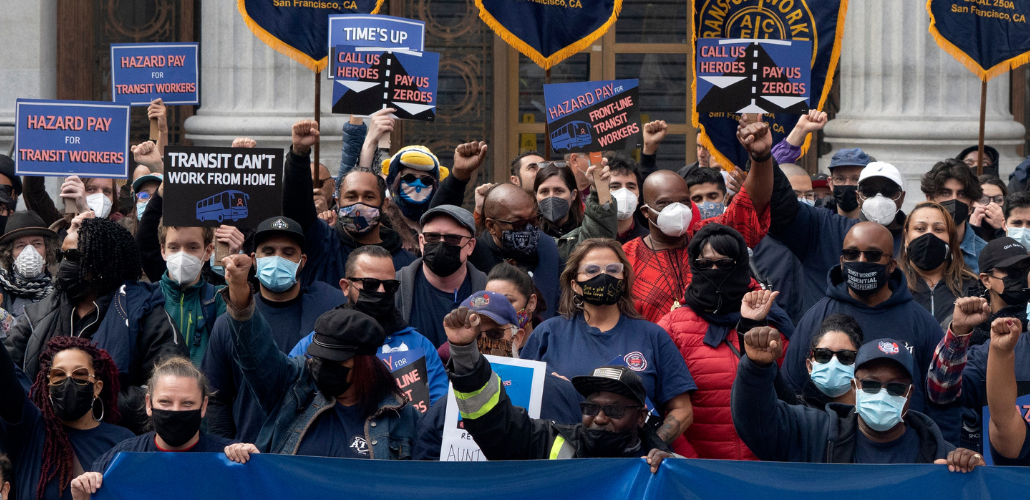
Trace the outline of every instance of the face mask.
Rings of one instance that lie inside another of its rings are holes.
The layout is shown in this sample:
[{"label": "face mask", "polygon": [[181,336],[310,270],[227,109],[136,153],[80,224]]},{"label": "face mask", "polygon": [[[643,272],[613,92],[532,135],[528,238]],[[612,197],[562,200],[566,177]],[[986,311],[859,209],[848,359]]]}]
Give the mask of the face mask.
[{"label": "face mask", "polygon": [[835,186],[833,190],[833,196],[839,209],[845,212],[850,212],[854,210],[858,207],[857,192],[857,186],[847,185]]},{"label": "face mask", "polygon": [[328,400],[333,401],[348,390],[351,384],[347,379],[350,369],[341,365],[336,362],[325,360],[316,357],[310,359],[310,372],[318,389]]},{"label": "face mask", "polygon": [[515,255],[524,256],[530,256],[536,254],[536,250],[539,239],[539,233],[534,225],[527,225],[522,231],[508,230],[502,232],[501,242],[505,250]]},{"label": "face mask", "polygon": [[55,415],[64,422],[74,422],[91,410],[94,400],[94,385],[91,381],[85,385],[80,385],[69,378],[61,386],[49,386],[50,397]]},{"label": "face mask", "polygon": [[173,281],[180,285],[192,282],[199,276],[203,263],[199,258],[185,252],[182,251],[171,254],[166,261],[169,278]]},{"label": "face mask", "polygon": [[210,267],[211,271],[220,276],[224,276],[225,273],[224,266],[221,265],[221,263],[216,261],[214,252],[212,252],[209,262]]},{"label": "face mask", "polygon": [[32,245],[26,245],[13,263],[13,270],[17,276],[27,279],[33,279],[38,277],[44,273],[44,259]]},{"label": "face mask", "polygon": [[998,296],[1008,305],[1012,305],[1021,304],[1027,302],[1027,295],[1024,291],[1027,286],[1027,281],[1025,277],[1011,277],[1007,276],[1001,280],[1004,286],[1002,293]]},{"label": "face mask", "polygon": [[581,456],[597,458],[610,457],[620,457],[624,456],[627,450],[636,444],[639,439],[637,433],[627,432],[618,433],[600,429],[586,429],[581,440],[582,449]]},{"label": "face mask", "polygon": [[57,275],[57,283],[59,288],[71,299],[76,299],[86,294],[91,289],[91,283],[79,277],[80,267],[79,263],[65,260],[60,265]]},{"label": "face mask", "polygon": [[819,363],[813,360],[810,377],[815,386],[824,394],[832,398],[835,398],[848,392],[851,386],[851,382],[854,377],[855,364],[849,365],[842,365],[834,355],[827,363]]},{"label": "face mask", "polygon": [[616,200],[617,208],[617,216],[618,220],[625,220],[631,218],[633,214],[636,210],[638,205],[638,196],[626,188],[621,188],[611,192],[611,196]]},{"label": "face mask", "polygon": [[934,270],[941,266],[946,260],[949,252],[949,245],[932,233],[926,233],[910,242],[907,248],[908,257],[917,268],[926,271]]},{"label": "face mask", "polygon": [[296,283],[296,274],[300,263],[290,261],[280,256],[273,256],[271,257],[263,257],[257,259],[257,276],[261,285],[273,292],[277,293],[286,291]]},{"label": "face mask", "polygon": [[719,202],[706,201],[698,205],[698,208],[700,212],[701,219],[709,219],[720,215],[726,211],[726,204]]},{"label": "face mask", "polygon": [[605,273],[602,273],[586,281],[576,281],[582,289],[582,294],[577,294],[587,303],[598,306],[615,304],[622,298],[625,287],[625,283],[624,279],[616,278]]},{"label": "face mask", "polygon": [[361,203],[354,204],[340,208],[338,212],[339,221],[347,232],[354,234],[363,234],[370,231],[380,223],[380,209]]},{"label": "face mask", "polygon": [[559,197],[548,197],[538,202],[540,214],[548,221],[553,223],[557,223],[568,215],[570,209],[570,205],[569,201]]},{"label": "face mask", "polygon": [[678,202],[667,205],[660,213],[648,207],[650,211],[658,215],[657,220],[654,224],[664,234],[671,237],[679,237],[687,233],[692,219],[692,211],[690,207]]},{"label": "face mask", "polygon": [[442,277],[450,276],[456,272],[464,263],[461,259],[461,251],[463,247],[455,246],[442,241],[435,243],[426,243],[424,246],[423,261],[431,272],[436,275]]},{"label": "face mask", "polygon": [[952,217],[956,225],[961,225],[969,218],[969,205],[956,199],[945,201],[940,203],[949,213]]},{"label": "face mask", "polygon": [[142,202],[136,202],[137,218],[139,220],[141,220],[144,212],[149,201],[146,201]]},{"label": "face mask", "polygon": [[887,286],[888,280],[887,266],[884,264],[857,261],[855,262],[843,262],[842,269],[848,288],[861,297],[866,297]]},{"label": "face mask", "polygon": [[875,222],[881,225],[886,226],[893,222],[898,211],[897,206],[894,201],[878,193],[875,197],[865,200],[862,206],[862,212],[868,220]]},{"label": "face mask", "polygon": [[433,190],[433,186],[424,184],[420,178],[411,183],[401,181],[400,186],[400,198],[406,203],[414,205],[421,205],[429,203],[431,194]]},{"label": "face mask", "polygon": [[395,311],[395,294],[361,289],[357,300],[354,305],[355,309],[368,315],[378,320],[382,318],[386,318]]},{"label": "face mask", "polygon": [[798,197],[798,202],[809,206],[815,206],[815,201],[807,198],[802,197]]},{"label": "face mask", "polygon": [[730,269],[708,269],[704,270],[692,268],[692,272],[703,279],[691,281],[685,293],[691,296],[690,303],[699,305],[705,310],[717,314],[738,313],[742,299],[748,293],[751,278],[745,266],[737,266]]},{"label": "face mask", "polygon": [[1025,247],[1030,247],[1030,227],[1013,227],[1007,229],[1006,234],[1009,237],[1014,239]]},{"label": "face mask", "polygon": [[882,432],[889,430],[901,422],[903,410],[907,401],[907,397],[890,395],[885,388],[881,388],[879,392],[872,394],[856,389],[856,409],[858,414],[870,428]]},{"label": "face mask", "polygon": [[89,207],[95,214],[97,218],[106,218],[110,212],[112,205],[112,200],[100,192],[86,196],[86,200]]},{"label": "face mask", "polygon": [[517,312],[517,320],[519,329],[523,329],[528,324],[531,319],[530,313],[524,308]]},{"label": "face mask", "polygon": [[161,410],[154,408],[152,412],[153,425],[157,435],[169,445],[173,447],[182,446],[195,436],[200,428],[202,418],[200,409],[179,411]]},{"label": "face mask", "polygon": [[477,345],[480,352],[484,354],[507,357],[513,357],[513,340],[509,339],[493,339],[489,338],[484,335],[480,335],[477,339]]}]

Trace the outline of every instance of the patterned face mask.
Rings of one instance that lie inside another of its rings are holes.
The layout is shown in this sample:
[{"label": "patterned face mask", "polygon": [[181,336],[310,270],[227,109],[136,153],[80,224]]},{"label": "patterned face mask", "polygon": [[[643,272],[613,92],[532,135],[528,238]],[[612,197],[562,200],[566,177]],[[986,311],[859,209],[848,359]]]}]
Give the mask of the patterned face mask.
[{"label": "patterned face mask", "polygon": [[523,329],[529,322],[531,318],[531,314],[524,308],[517,312],[517,316],[518,324],[519,329]]},{"label": "patterned face mask", "polygon": [[380,223],[380,208],[370,206],[363,203],[356,203],[348,206],[341,207],[338,212],[340,222],[345,230],[350,233],[357,234],[363,234],[370,231]]},{"label": "patterned face mask", "polygon": [[488,338],[484,335],[480,335],[477,340],[477,345],[480,352],[485,354],[508,357],[513,357],[513,340],[495,339]]}]

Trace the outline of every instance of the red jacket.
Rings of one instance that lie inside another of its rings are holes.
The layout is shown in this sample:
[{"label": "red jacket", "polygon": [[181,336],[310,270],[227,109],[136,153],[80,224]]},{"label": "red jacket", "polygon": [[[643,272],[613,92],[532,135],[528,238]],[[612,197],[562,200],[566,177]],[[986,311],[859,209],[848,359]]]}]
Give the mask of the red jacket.
[{"label": "red jacket", "polygon": [[[693,411],[693,422],[683,435],[700,458],[740,460],[758,460],[755,456],[739,438],[732,423],[730,403],[732,387],[739,362],[739,356],[724,342],[714,348],[704,343],[709,324],[689,307],[681,307],[664,316],[658,324],[666,330],[682,354],[698,389],[690,394]],[[737,351],[741,351],[736,330],[732,328],[726,339]]]}]

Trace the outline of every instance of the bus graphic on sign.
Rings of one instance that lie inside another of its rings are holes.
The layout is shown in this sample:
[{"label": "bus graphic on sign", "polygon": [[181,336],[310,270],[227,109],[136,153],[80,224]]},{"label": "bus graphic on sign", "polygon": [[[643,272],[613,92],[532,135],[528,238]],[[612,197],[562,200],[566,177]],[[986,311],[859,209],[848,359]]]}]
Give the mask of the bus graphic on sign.
[{"label": "bus graphic on sign", "polygon": [[219,222],[226,220],[238,221],[247,217],[249,213],[247,203],[249,195],[237,190],[228,190],[197,202],[196,218],[200,221],[215,220]]},{"label": "bus graphic on sign", "polygon": [[551,132],[550,136],[552,147],[557,150],[569,150],[573,148],[588,146],[591,142],[591,124],[583,121],[572,121]]}]

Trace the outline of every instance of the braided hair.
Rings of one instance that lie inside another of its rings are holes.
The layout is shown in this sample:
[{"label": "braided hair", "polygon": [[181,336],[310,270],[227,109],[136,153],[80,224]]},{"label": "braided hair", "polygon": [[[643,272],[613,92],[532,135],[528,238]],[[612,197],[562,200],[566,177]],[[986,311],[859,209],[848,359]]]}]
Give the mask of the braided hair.
[{"label": "braided hair", "polygon": [[125,281],[134,281],[139,279],[141,274],[141,263],[139,253],[134,239],[128,230],[116,223],[106,219],[91,218],[83,220],[79,230],[78,249],[80,253],[80,278],[92,281],[98,288],[98,295],[104,295],[116,289]]},{"label": "braided hair", "polygon": [[43,461],[37,491],[37,499],[42,499],[45,492],[45,485],[53,478],[58,477],[61,491],[68,487],[72,478],[74,452],[63,425],[56,415],[52,406],[49,389],[49,375],[55,355],[65,350],[74,349],[82,351],[91,358],[96,380],[102,381],[103,385],[99,398],[104,406],[104,418],[111,423],[117,424],[120,420],[117,399],[120,388],[118,367],[106,351],[97,347],[89,340],[77,337],[57,336],[49,340],[39,358],[39,370],[30,391],[30,399],[39,410],[44,422],[45,436],[43,448]]}]

